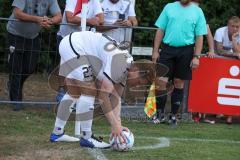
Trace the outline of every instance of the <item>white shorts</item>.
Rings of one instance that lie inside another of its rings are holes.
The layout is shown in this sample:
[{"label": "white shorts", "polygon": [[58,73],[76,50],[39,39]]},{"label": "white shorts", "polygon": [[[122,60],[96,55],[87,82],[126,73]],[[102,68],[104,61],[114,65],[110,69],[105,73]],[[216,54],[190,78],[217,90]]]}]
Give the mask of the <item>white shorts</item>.
[{"label": "white shorts", "polygon": [[64,77],[78,80],[83,81],[91,81],[93,80],[93,76],[91,64],[89,62],[84,52],[79,52],[80,58],[77,58],[77,56],[72,49],[69,42],[69,35],[65,37],[64,37],[59,46],[59,52],[61,57],[60,64],[59,75],[64,76]]}]

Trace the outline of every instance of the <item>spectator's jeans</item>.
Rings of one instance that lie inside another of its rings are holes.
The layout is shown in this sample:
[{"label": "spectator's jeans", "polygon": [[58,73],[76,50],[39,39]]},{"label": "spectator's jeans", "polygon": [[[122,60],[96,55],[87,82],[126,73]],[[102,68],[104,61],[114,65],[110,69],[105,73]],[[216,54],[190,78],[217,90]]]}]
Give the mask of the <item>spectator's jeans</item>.
[{"label": "spectator's jeans", "polygon": [[28,39],[8,33],[8,44],[9,60],[8,58],[9,66],[9,92],[10,100],[13,101],[21,101],[22,99],[22,93],[23,85],[25,81],[35,70],[36,69],[40,53],[40,41],[39,37],[37,37],[33,39]]}]

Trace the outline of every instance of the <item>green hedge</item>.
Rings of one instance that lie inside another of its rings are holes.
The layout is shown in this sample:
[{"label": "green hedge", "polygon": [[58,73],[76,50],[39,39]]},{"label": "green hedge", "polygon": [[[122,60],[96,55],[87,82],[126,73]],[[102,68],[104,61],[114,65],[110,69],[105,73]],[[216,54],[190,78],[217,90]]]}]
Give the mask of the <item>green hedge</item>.
[{"label": "green hedge", "polygon": [[[214,35],[215,30],[219,27],[226,25],[228,18],[234,15],[240,16],[240,9],[239,0],[202,0],[201,8],[202,8],[205,14],[208,23]],[[145,26],[154,27],[154,24],[157,18],[166,4],[175,0],[136,0],[136,10],[137,18],[139,22],[139,26]],[[146,30],[145,31],[135,30],[134,33],[134,45],[143,46],[151,46],[155,32],[156,31],[152,31]],[[0,17],[4,17],[6,18],[10,16],[12,10],[11,6],[12,0],[0,0]],[[0,21],[0,60],[2,60],[4,56],[4,46],[6,29],[6,21]],[[48,36],[44,37],[43,50],[55,49],[55,37],[51,36],[52,40],[49,40]],[[45,32],[50,32],[53,34],[55,34],[58,28],[58,25],[50,30],[42,31]],[[48,56],[44,56],[41,60],[44,65],[48,60]],[[58,1],[63,9],[65,0]],[[51,46],[48,45],[50,41],[51,41]],[[42,35],[48,35],[47,33]],[[0,65],[0,69],[2,68]]]}]

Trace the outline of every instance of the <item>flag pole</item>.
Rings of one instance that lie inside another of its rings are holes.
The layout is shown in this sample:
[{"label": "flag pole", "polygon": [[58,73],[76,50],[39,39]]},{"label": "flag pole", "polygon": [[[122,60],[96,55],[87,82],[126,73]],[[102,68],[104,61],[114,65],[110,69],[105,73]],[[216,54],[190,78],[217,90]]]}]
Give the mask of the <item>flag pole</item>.
[{"label": "flag pole", "polygon": [[86,26],[87,12],[87,3],[83,3],[82,5],[81,20],[81,31],[86,31]]},{"label": "flag pole", "polygon": [[[88,0],[80,0],[77,2],[82,4],[80,5],[81,7],[80,11],[81,13],[81,31],[86,31],[86,27],[87,11],[88,8],[87,7]],[[78,119],[77,112],[76,112],[75,127],[75,135],[76,137],[80,137],[81,135],[81,125],[79,120]],[[79,9],[78,6],[79,6],[78,3],[75,9],[75,12],[79,12],[78,11]],[[78,105],[75,106],[78,107]],[[77,111],[78,109],[75,110]],[[75,13],[73,13],[75,14],[77,13]]]}]

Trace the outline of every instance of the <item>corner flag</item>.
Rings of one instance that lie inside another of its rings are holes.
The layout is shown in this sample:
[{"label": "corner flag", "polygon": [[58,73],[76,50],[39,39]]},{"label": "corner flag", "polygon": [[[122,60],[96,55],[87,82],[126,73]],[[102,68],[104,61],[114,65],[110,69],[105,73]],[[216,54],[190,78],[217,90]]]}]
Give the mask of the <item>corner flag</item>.
[{"label": "corner flag", "polygon": [[155,83],[153,83],[150,88],[148,96],[145,104],[144,111],[149,118],[151,118],[156,112],[156,104],[155,89]]},{"label": "corner flag", "polygon": [[88,0],[78,0],[74,11],[73,16],[77,15],[77,14],[81,13],[83,4],[87,4],[88,2]]}]

